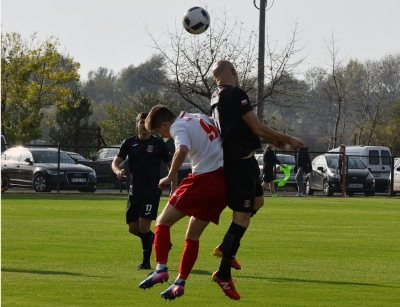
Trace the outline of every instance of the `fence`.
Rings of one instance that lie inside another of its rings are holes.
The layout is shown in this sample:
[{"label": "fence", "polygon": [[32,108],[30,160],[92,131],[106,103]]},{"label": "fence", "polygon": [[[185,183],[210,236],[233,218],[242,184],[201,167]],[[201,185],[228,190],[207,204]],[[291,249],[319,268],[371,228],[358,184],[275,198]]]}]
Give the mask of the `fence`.
[{"label": "fence", "polygon": [[[77,190],[83,192],[92,192],[102,190],[125,192],[129,192],[129,168],[125,161],[121,165],[125,170],[127,175],[124,180],[118,180],[111,168],[111,164],[119,149],[119,145],[105,146],[73,146],[59,145],[55,146],[43,145],[26,145],[25,150],[13,148],[2,155],[1,168],[2,189],[6,190],[12,187],[23,187],[33,189],[38,192],[69,190]],[[394,196],[394,172],[389,172],[395,168],[393,156],[383,156],[347,155],[345,169],[352,169],[352,157],[368,161],[367,166],[374,177],[376,186],[378,192],[385,192],[389,186],[389,194]],[[328,169],[319,164],[319,156],[326,154],[332,155],[336,153],[316,151],[308,153],[312,161],[313,170],[311,175],[307,175],[307,181],[311,182],[312,177],[327,175]],[[338,184],[341,192],[344,196],[349,185],[354,180],[345,172]],[[180,181],[190,173],[190,168],[186,167],[179,170],[178,176]],[[168,170],[165,164],[161,163],[160,171],[161,177],[166,177]],[[295,155],[296,151],[288,151],[276,150],[274,154],[282,154]],[[386,170],[376,170],[370,165],[384,166]],[[39,152],[43,154],[43,162],[39,158]],[[314,188],[308,187],[309,193]],[[358,185],[353,182],[352,188]],[[314,187],[315,192],[318,189]],[[94,178],[93,169],[95,173]]]}]

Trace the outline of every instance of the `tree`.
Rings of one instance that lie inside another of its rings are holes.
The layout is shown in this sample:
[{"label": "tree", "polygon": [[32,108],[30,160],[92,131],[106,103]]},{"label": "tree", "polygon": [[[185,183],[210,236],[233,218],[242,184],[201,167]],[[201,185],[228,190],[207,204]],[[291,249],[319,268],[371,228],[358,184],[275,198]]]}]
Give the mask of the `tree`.
[{"label": "tree", "polygon": [[252,101],[255,101],[254,106],[267,101],[275,103],[267,98],[273,94],[279,92],[283,95],[289,93],[290,89],[284,85],[285,75],[292,75],[296,73],[296,68],[303,59],[291,63],[293,57],[299,50],[295,48],[297,31],[297,24],[287,45],[278,51],[278,45],[267,40],[266,82],[266,86],[262,96],[255,99],[257,84],[257,52],[256,32],[247,33],[243,27],[243,23],[236,18],[232,24],[228,24],[226,13],[222,18],[215,14],[215,20],[207,32],[198,36],[190,35],[183,31],[181,27],[173,32],[167,32],[163,34],[164,41],[157,39],[148,29],[147,32],[153,42],[154,48],[165,58],[165,66],[166,78],[162,80],[148,80],[162,86],[169,91],[177,94],[184,100],[199,111],[209,113],[209,100],[214,90],[214,83],[211,73],[212,66],[218,59],[225,59],[231,61],[235,66],[239,74],[241,87],[251,96]]},{"label": "tree", "polygon": [[40,125],[43,115],[40,110],[49,105],[62,106],[66,105],[68,96],[71,92],[71,84],[79,80],[78,70],[80,65],[67,55],[63,55],[57,51],[60,44],[57,38],[52,37],[43,42],[38,41],[34,33],[29,42],[16,33],[9,33],[2,36],[2,129],[11,143],[26,143],[41,136]]},{"label": "tree", "polygon": [[166,94],[151,93],[147,92],[143,89],[137,91],[133,96],[127,96],[125,100],[115,104],[111,104],[105,107],[107,115],[107,119],[100,124],[103,130],[103,136],[108,144],[118,144],[122,142],[122,140],[131,135],[136,135],[136,116],[142,112],[149,112],[152,107],[158,104],[162,104],[168,107],[177,116],[182,109],[183,111],[183,103],[179,103],[179,100]]},{"label": "tree", "polygon": [[92,114],[92,106],[90,100],[85,93],[83,95],[76,89],[69,98],[66,105],[58,108],[57,111],[55,121],[51,125],[49,134],[50,142],[54,144],[58,143],[65,146],[68,145],[75,147],[75,152],[84,153],[79,148],[79,146],[86,145],[95,145],[95,137],[94,137],[97,126],[97,124],[89,122],[89,118]]}]

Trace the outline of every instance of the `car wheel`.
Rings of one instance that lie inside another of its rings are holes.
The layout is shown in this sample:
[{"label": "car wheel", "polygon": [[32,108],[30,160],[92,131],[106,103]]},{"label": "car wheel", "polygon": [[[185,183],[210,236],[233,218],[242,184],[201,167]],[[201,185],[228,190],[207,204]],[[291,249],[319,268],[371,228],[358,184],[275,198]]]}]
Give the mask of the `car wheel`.
[{"label": "car wheel", "polygon": [[309,180],[306,180],[306,194],[308,195],[312,195],[314,194],[314,190],[311,189]]},{"label": "car wheel", "polygon": [[367,196],[375,196],[375,192],[365,192],[364,195]]},{"label": "car wheel", "polygon": [[36,174],[33,180],[33,187],[36,192],[50,192],[51,190],[48,185],[48,183],[44,175],[42,174]]},{"label": "car wheel", "polygon": [[350,192],[346,194],[350,197],[354,196],[354,193],[352,192]]},{"label": "car wheel", "polygon": [[3,192],[7,190],[10,186],[10,181],[8,176],[6,175],[2,175],[1,178],[1,191]]},{"label": "car wheel", "polygon": [[326,179],[323,183],[323,194],[326,196],[332,196],[334,194],[332,190],[329,188],[329,184],[327,180]]}]

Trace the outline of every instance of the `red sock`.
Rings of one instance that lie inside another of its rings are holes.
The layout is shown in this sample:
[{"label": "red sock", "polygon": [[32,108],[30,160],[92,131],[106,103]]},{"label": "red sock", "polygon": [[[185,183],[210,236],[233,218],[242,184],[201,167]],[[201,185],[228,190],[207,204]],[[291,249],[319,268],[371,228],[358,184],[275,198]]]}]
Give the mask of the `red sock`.
[{"label": "red sock", "polygon": [[170,248],[170,227],[169,227],[165,225],[157,225],[155,228],[155,232],[154,247],[156,262],[162,264],[166,264],[168,259],[168,255]]},{"label": "red sock", "polygon": [[185,247],[183,252],[182,255],[179,272],[180,273],[178,278],[186,280],[188,277],[196,261],[198,256],[199,246],[199,242],[198,240],[194,240],[186,239],[185,242]]}]

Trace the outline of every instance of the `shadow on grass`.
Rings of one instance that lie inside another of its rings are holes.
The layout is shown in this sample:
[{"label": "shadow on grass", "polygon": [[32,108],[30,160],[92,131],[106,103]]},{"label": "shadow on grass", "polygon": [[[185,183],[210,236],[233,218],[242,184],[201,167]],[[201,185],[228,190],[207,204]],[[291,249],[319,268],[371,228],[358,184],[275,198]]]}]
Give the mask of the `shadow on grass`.
[{"label": "shadow on grass", "polygon": [[78,273],[59,271],[52,271],[36,270],[18,269],[6,268],[2,268],[1,270],[2,272],[19,273],[39,274],[44,275],[59,275],[76,276],[89,277],[94,278],[92,277],[99,278],[109,278],[111,277],[103,276],[89,275]]},{"label": "shadow on grass", "polygon": [[384,285],[370,283],[350,282],[342,281],[310,280],[303,279],[289,278],[270,278],[266,277],[246,276],[240,276],[239,278],[257,279],[261,279],[266,280],[273,282],[288,282],[309,283],[325,284],[344,285],[348,285],[365,286],[374,287],[393,288],[400,288],[400,287]]},{"label": "shadow on grass", "polygon": [[[308,283],[325,284],[342,285],[346,285],[365,286],[372,287],[393,288],[400,288],[400,287],[385,285],[376,284],[370,283],[350,282],[342,281],[333,281],[315,280],[311,280],[291,278],[274,278],[254,276],[237,276],[237,278],[242,279],[240,278],[255,279],[260,279],[269,281],[274,282],[287,282]],[[194,270],[190,273],[192,274],[203,275],[208,275],[211,277],[212,272],[204,270]],[[233,272],[232,272],[234,276],[237,273]]]}]

